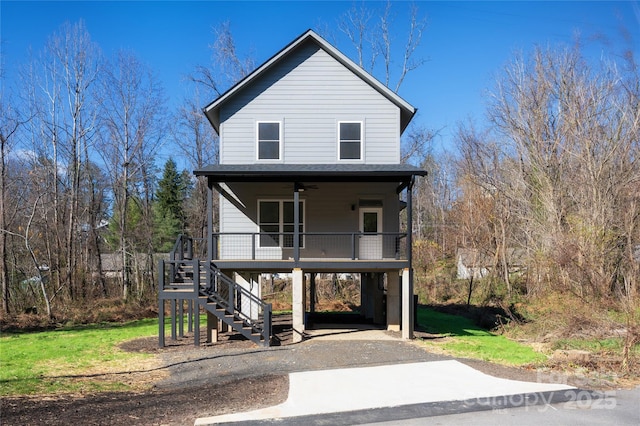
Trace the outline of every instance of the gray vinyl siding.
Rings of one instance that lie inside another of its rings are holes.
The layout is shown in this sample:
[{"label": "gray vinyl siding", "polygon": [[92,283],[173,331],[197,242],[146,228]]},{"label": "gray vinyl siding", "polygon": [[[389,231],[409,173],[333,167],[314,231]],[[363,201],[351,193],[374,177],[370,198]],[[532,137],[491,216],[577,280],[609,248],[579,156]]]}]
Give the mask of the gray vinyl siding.
[{"label": "gray vinyl siding", "polygon": [[[300,199],[305,201],[305,233],[344,233],[359,232],[359,217],[358,204],[362,199],[383,201],[383,232],[398,232],[399,202],[395,189],[396,185],[391,183],[377,183],[373,184],[361,183],[304,183],[316,187],[300,194]],[[232,232],[249,233],[258,232],[258,200],[293,200],[293,184],[281,183],[272,184],[229,184],[240,203],[236,205],[221,197],[220,201],[221,223],[221,232],[226,233]],[[348,236],[332,237],[317,236],[305,238],[305,247],[301,250],[301,256],[307,258],[326,258],[351,257],[350,240]],[[221,242],[221,258],[226,260],[233,259],[245,259],[250,255],[251,237],[231,236],[223,236]],[[293,249],[269,248],[256,248],[257,259],[287,259],[293,256]],[[384,253],[385,257],[391,257],[391,253]]]},{"label": "gray vinyl siding", "polygon": [[221,108],[221,164],[252,164],[256,162],[256,121],[279,121],[283,123],[282,135],[283,145],[281,162],[294,164],[309,163],[338,163],[338,140],[337,127],[339,121],[362,121],[364,132],[364,157],[361,162],[373,164],[398,164],[400,154],[400,109],[313,43],[308,43],[300,48],[284,61],[238,93]]}]

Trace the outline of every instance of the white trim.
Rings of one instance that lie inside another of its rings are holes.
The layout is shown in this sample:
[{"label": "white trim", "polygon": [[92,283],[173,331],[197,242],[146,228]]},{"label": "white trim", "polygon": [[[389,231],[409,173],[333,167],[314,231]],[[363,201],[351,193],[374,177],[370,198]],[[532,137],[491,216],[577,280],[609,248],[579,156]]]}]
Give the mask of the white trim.
[{"label": "white trim", "polygon": [[364,233],[364,213],[377,213],[377,233],[383,233],[383,220],[382,222],[383,214],[383,207],[359,207],[359,231]]},{"label": "white trim", "polygon": [[377,230],[375,235],[361,235],[359,241],[359,259],[376,260],[383,258],[383,238],[382,234],[384,225],[383,218],[383,207],[359,207],[359,231],[364,234],[364,213],[377,213]]},{"label": "white trim", "polygon": [[[365,161],[364,157],[364,153],[365,137],[364,139],[365,129],[364,120],[339,120],[336,127],[337,139],[337,161],[342,162],[361,163]],[[345,159],[341,158],[341,144],[342,140],[341,135],[341,124],[360,124],[360,157],[356,159]]]},{"label": "white trim", "polygon": [[[255,158],[257,162],[283,162],[283,132],[284,126],[282,120],[257,120],[255,128]],[[260,124],[272,124],[277,122],[278,126],[278,159],[261,159],[259,156],[259,146],[260,142],[259,135],[259,128]]]}]

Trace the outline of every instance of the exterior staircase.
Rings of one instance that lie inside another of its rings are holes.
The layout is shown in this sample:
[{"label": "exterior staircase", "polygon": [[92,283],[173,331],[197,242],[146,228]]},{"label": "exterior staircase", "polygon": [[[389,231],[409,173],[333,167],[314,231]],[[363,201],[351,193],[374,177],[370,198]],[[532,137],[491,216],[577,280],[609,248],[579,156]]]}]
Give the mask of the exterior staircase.
[{"label": "exterior staircase", "polygon": [[271,304],[266,303],[219,270],[212,261],[198,259],[193,257],[193,239],[182,234],[177,240],[168,260],[159,260],[159,346],[164,347],[165,338],[164,311],[166,300],[171,302],[172,339],[176,338],[176,322],[179,315],[180,326],[182,322],[182,308],[186,300],[188,305],[189,324],[195,321],[194,334],[195,345],[199,346],[199,318],[201,310],[213,315],[233,330],[259,345],[269,346],[271,337]]}]

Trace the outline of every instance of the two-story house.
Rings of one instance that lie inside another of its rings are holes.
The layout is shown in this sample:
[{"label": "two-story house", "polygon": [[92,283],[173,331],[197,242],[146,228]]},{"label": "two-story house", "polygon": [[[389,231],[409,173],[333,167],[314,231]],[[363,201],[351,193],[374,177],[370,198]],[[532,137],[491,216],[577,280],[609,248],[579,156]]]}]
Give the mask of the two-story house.
[{"label": "two-story house", "polygon": [[[367,317],[391,330],[402,330],[403,338],[411,338],[413,331],[413,289],[411,267],[411,190],[415,177],[427,174],[423,170],[400,162],[401,135],[416,112],[415,108],[370,75],[313,31],[308,30],[206,107],[204,113],[219,136],[220,162],[194,172],[207,180],[209,191],[209,235],[205,262],[192,261],[192,268],[199,268],[196,299],[209,313],[224,321],[223,316],[238,323],[237,329],[260,330],[266,344],[271,323],[260,300],[258,276],[264,273],[287,273],[292,275],[292,300],[294,340],[302,340],[305,330],[307,287],[313,288],[315,273],[361,273],[361,311]],[[183,289],[172,276],[191,259],[181,253],[174,258],[172,275],[162,281],[160,300],[162,312],[165,300],[191,297],[175,294]],[[214,232],[212,197],[219,197],[219,232]]]}]

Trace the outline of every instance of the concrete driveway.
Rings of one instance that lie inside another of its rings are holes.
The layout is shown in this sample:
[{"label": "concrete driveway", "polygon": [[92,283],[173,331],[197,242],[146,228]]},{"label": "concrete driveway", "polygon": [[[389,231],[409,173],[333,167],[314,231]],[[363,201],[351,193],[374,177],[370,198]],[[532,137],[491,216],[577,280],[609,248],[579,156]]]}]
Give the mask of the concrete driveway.
[{"label": "concrete driveway", "polygon": [[[529,382],[492,377],[454,359],[419,362],[389,363],[384,365],[291,372],[289,376],[289,391],[287,400],[282,404],[258,410],[198,419],[195,424],[204,425],[241,422],[245,423],[326,424],[353,424],[371,421],[371,414],[382,414],[386,411],[400,407],[413,408],[417,415],[427,407],[439,407],[440,413],[475,411],[497,406],[502,408],[532,405],[549,404],[570,398],[580,390],[565,384]],[[345,329],[319,331],[312,340],[390,340],[389,334],[378,330],[357,331]]]}]

